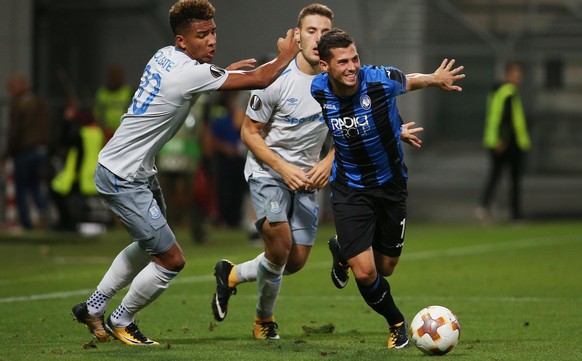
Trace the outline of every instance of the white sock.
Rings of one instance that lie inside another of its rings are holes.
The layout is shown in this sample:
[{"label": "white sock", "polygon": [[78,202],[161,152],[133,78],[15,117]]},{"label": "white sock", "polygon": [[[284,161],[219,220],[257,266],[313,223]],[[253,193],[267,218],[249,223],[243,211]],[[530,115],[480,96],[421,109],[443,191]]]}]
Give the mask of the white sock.
[{"label": "white sock", "polygon": [[151,261],[151,256],[138,245],[137,242],[133,242],[120,252],[114,260],[106,274],[103,277],[97,288],[100,292],[110,298],[113,298],[117,292],[131,283],[135,276],[147,266]]},{"label": "white sock", "polygon": [[170,281],[179,273],[166,270],[154,262],[150,262],[134,279],[128,292],[117,309],[111,316],[112,322],[116,327],[123,327],[129,325],[132,321],[133,323],[136,313],[158,298],[160,294],[166,290]]},{"label": "white sock", "polygon": [[105,313],[108,302],[114,297],[117,292],[127,286],[133,279],[151,260],[151,256],[138,246],[137,242],[133,242],[120,252],[114,260],[93,294],[87,301],[87,305],[89,314],[95,316],[100,316]]},{"label": "white sock", "polygon": [[88,311],[89,314],[96,317],[100,317],[105,313],[106,307],[111,298],[106,296],[98,290],[95,290],[93,294],[89,298],[86,302]]},{"label": "white sock", "polygon": [[242,263],[236,265],[236,273],[237,279],[239,284],[247,282],[252,282],[256,281],[257,277],[257,272],[259,265],[260,259],[264,257],[264,252],[259,254],[256,258],[246,262]]},{"label": "white sock", "polygon": [[257,272],[257,277],[258,299],[256,311],[256,316],[261,319],[266,319],[272,317],[273,315],[275,305],[281,286],[283,270],[285,266],[279,266],[270,261],[263,255],[261,256]]}]

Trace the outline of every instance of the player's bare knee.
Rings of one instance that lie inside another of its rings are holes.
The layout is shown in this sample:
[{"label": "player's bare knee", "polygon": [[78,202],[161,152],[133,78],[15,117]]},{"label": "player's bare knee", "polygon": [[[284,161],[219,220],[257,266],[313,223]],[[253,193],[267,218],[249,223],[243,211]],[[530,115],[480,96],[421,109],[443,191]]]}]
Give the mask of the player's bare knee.
[{"label": "player's bare knee", "polygon": [[294,261],[289,260],[285,267],[285,273],[290,275],[298,272],[304,267],[305,263],[306,262],[302,262]]},{"label": "player's bare knee", "polygon": [[184,256],[181,252],[180,254],[176,255],[174,264],[173,265],[173,269],[170,269],[175,272],[179,272],[185,267],[186,261]]},{"label": "player's bare knee", "polygon": [[373,283],[376,279],[378,274],[375,269],[371,268],[372,269],[369,269],[354,270],[354,276],[358,284],[367,285],[369,285]]},{"label": "player's bare knee", "polygon": [[394,267],[390,267],[390,266],[383,269],[381,273],[383,277],[387,277],[392,275],[394,271]]}]

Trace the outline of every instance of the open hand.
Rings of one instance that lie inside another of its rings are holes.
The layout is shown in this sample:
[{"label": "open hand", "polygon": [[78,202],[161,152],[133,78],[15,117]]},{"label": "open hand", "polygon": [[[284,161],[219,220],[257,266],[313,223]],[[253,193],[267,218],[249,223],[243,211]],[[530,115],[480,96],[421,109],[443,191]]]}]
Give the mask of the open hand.
[{"label": "open hand", "polygon": [[446,57],[442,62],[439,68],[434,73],[436,83],[441,89],[449,91],[462,91],[461,87],[453,84],[457,81],[465,78],[465,74],[459,74],[464,68],[464,66],[460,66],[453,69],[452,68],[455,63],[455,59],[451,59],[450,62]]},{"label": "open hand", "polygon": [[402,123],[400,137],[401,141],[407,143],[413,147],[417,148],[421,148],[422,140],[415,135],[415,133],[421,132],[425,129],[421,127],[411,128],[417,123],[413,122],[408,122],[403,124]]}]

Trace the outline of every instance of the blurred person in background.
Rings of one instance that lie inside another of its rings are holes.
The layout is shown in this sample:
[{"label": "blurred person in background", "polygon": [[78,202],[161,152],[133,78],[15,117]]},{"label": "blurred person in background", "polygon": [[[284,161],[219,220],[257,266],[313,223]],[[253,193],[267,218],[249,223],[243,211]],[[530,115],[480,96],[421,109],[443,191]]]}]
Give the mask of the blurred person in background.
[{"label": "blurred person in background", "polygon": [[[120,126],[99,154],[98,163],[95,173],[95,183],[100,195],[125,226],[133,242],[118,254],[90,297],[72,308],[72,314],[77,321],[86,325],[92,335],[100,341],[109,341],[109,335],[128,345],[146,346],[160,344],[144,335],[135,321],[136,314],[157,299],[185,266],[185,256],[166,220],[166,207],[163,194],[156,175],[155,156],[183,125],[191,109],[201,94],[219,90],[262,89],[274,82],[299,51],[291,30],[287,31],[286,38],[277,40],[278,56],[270,62],[250,71],[241,71],[237,69],[252,67],[256,61],[252,59],[241,60],[224,69],[210,63],[215,56],[217,41],[214,6],[207,0],[181,0],[174,3],[169,12],[169,22],[176,42],[157,50],[147,63],[131,105],[123,116]],[[129,284],[129,289],[118,306],[105,321],[104,316],[108,304],[117,293]]]},{"label": "blurred person in background", "polygon": [[479,206],[475,211],[477,218],[484,224],[490,224],[493,220],[491,209],[491,205],[504,168],[510,171],[510,181],[509,195],[511,216],[511,220],[518,220],[522,218],[521,201],[521,185],[525,156],[531,145],[525,113],[519,93],[519,87],[523,81],[524,67],[522,63],[515,61],[509,61],[505,64],[504,73],[504,82],[498,85],[488,94],[483,143],[489,154],[489,171],[480,201]]},{"label": "blurred person in background", "polygon": [[48,101],[35,93],[30,88],[27,78],[22,75],[13,75],[8,79],[7,86],[11,100],[10,105],[7,144],[5,158],[10,157],[13,161],[15,192],[20,225],[25,229],[29,230],[34,227],[29,206],[29,198],[30,196],[40,215],[41,223],[47,218],[47,198],[45,187],[49,153],[53,142],[53,126],[50,107]]},{"label": "blurred person in background", "polygon": [[57,208],[59,215],[59,219],[55,229],[62,231],[76,231],[78,226],[83,222],[92,221],[88,198],[99,196],[93,180],[99,152],[103,147],[105,140],[104,133],[94,120],[92,112],[71,104],[66,107],[63,116],[65,122],[62,133],[58,143],[58,151],[64,160],[62,167],[52,180],[50,184],[51,196]]},{"label": "blurred person in background", "polygon": [[209,127],[212,138],[212,165],[215,183],[218,208],[223,224],[231,228],[239,228],[243,213],[243,202],[248,191],[248,187],[244,178],[244,168],[247,149],[241,140],[241,128],[248,97],[247,92],[231,91],[219,93],[215,104],[211,107]]},{"label": "blurred person in background", "polygon": [[131,86],[125,83],[124,78],[124,73],[122,67],[118,65],[111,65],[107,70],[107,75],[106,84],[98,88],[96,94],[94,102],[93,111],[94,116],[97,123],[103,130],[106,137],[106,141],[110,139],[115,131],[119,126],[121,117],[127,110],[133,96],[133,92]]}]

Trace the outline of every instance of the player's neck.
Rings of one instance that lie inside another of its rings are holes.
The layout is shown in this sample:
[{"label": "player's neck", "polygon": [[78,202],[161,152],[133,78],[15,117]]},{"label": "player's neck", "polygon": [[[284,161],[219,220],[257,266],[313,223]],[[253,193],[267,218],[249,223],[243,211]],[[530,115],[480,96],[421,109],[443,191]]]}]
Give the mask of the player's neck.
[{"label": "player's neck", "polygon": [[338,81],[335,80],[330,77],[329,80],[331,87],[332,93],[337,96],[344,97],[349,97],[353,96],[356,92],[358,88],[358,85],[352,86],[347,86]]},{"label": "player's neck", "polygon": [[310,64],[305,58],[302,53],[299,53],[296,57],[296,63],[299,70],[304,73],[308,75],[316,75],[322,72],[322,71],[319,66],[319,63],[315,64]]}]

